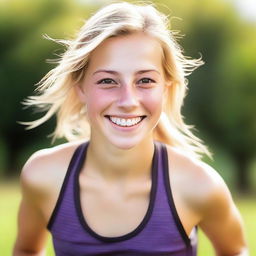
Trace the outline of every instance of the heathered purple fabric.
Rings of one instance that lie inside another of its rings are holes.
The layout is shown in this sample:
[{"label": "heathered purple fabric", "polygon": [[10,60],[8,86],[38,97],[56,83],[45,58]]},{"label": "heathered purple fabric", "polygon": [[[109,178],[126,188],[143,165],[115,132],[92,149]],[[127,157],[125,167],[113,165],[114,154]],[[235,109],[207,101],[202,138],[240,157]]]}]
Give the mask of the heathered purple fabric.
[{"label": "heathered purple fabric", "polygon": [[80,170],[82,166],[86,155],[87,143],[80,145],[75,152],[71,161],[56,205],[48,225],[48,228],[52,235],[56,256],[88,256],[100,255],[127,256],[144,256],[148,255],[161,256],[196,256],[197,239],[196,228],[189,239],[186,234],[178,217],[173,201],[169,184],[166,179],[168,174],[168,170],[166,148],[164,144],[155,141],[155,151],[152,166],[152,186],[150,196],[150,201],[148,210],[141,224],[133,231],[123,236],[113,238],[103,237],[95,233],[87,224],[82,213],[80,203],[78,180]]}]

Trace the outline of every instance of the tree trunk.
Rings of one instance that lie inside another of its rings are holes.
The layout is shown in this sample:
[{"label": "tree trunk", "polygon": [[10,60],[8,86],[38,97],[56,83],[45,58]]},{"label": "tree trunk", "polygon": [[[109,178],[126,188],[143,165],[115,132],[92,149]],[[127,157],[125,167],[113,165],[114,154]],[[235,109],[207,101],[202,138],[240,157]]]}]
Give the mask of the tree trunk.
[{"label": "tree trunk", "polygon": [[249,173],[249,159],[240,155],[237,155],[235,159],[237,168],[237,176],[236,176],[238,191],[241,193],[248,193],[250,190]]}]

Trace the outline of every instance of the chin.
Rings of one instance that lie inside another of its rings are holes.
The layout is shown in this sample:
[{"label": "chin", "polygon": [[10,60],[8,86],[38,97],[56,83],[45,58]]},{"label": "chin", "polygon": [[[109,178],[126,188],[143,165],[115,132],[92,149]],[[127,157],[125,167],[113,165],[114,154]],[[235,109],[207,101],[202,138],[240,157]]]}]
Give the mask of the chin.
[{"label": "chin", "polygon": [[127,138],[121,138],[109,139],[109,142],[115,147],[121,150],[129,150],[137,146],[142,142],[144,138],[142,139],[143,138],[138,139],[140,138],[125,137]]}]

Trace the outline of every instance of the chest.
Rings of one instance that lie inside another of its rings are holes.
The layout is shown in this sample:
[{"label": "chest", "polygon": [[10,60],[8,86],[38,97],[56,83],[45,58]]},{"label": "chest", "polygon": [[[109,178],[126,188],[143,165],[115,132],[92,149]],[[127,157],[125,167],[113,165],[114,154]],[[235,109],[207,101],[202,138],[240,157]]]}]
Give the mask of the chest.
[{"label": "chest", "polygon": [[91,229],[98,234],[102,236],[112,237],[115,236],[122,236],[134,230],[142,221],[147,212],[149,204],[150,198],[151,181],[146,181],[142,183],[130,183],[129,185],[120,183],[114,184],[100,182],[96,182],[89,179],[80,180],[80,199],[79,201],[81,206],[83,217]]},{"label": "chest", "polygon": [[[176,226],[175,221],[170,211],[168,203],[161,199],[166,197],[162,190],[165,188],[160,185],[157,187],[155,182],[141,182],[127,186],[124,184],[106,184],[99,182],[94,182],[89,179],[83,179],[79,178],[79,197],[77,190],[72,188],[69,191],[77,193],[67,193],[64,197],[53,223],[50,227],[56,252],[60,252],[60,255],[149,255],[187,255],[187,248]],[[66,254],[62,254],[64,249]]]}]

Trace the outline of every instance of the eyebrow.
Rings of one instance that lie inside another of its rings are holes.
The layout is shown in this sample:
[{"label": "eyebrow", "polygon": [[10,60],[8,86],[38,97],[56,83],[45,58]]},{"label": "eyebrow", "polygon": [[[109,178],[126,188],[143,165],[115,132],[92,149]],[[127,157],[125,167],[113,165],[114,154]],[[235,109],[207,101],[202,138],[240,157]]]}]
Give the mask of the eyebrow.
[{"label": "eyebrow", "polygon": [[[119,73],[119,72],[111,70],[101,69],[96,71],[92,74],[94,75],[101,72],[107,73],[115,75],[118,75]],[[149,72],[157,72],[159,75],[160,73],[158,70],[154,69],[147,69],[145,70],[140,70],[135,73],[137,74],[141,74]]]}]

